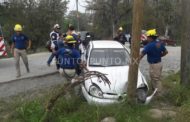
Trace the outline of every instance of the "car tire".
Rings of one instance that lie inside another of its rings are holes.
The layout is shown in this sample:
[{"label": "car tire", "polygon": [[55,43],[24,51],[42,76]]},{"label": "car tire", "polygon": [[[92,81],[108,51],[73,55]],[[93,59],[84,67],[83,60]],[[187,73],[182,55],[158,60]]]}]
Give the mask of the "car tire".
[{"label": "car tire", "polygon": [[146,102],[147,94],[147,90],[144,88],[139,88],[141,89],[137,89],[137,98],[139,103],[145,103]]}]

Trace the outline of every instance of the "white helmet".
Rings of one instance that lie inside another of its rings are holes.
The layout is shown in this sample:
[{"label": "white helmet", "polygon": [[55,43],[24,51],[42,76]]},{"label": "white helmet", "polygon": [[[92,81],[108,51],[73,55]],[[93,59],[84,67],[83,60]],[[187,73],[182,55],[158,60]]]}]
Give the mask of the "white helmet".
[{"label": "white helmet", "polygon": [[54,27],[55,30],[56,28],[59,29],[60,28],[59,24],[55,24]]}]

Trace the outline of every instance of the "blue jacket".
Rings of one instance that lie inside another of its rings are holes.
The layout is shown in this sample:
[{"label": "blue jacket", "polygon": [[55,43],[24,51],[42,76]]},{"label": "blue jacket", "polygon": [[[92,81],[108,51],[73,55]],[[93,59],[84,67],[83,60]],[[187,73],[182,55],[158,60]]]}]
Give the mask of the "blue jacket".
[{"label": "blue jacket", "polygon": [[61,68],[66,69],[72,69],[77,68],[75,67],[79,64],[77,63],[80,63],[80,53],[79,51],[75,49],[72,49],[65,47],[63,48],[62,48],[57,51],[58,59],[59,63]]},{"label": "blue jacket", "polygon": [[145,46],[143,51],[142,52],[145,56],[147,53],[147,59],[150,64],[158,63],[162,61],[161,60],[162,55],[166,50],[166,49],[163,43],[159,42],[155,40],[156,41],[153,41],[149,43]]}]

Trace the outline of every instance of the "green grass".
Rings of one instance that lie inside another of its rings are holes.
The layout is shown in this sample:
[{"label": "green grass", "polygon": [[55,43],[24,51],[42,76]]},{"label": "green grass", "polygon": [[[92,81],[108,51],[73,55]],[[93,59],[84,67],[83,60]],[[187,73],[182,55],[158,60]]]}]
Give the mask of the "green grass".
[{"label": "green grass", "polygon": [[[50,122],[100,122],[103,118],[108,117],[112,117],[116,118],[117,122],[189,122],[190,118],[190,89],[183,87],[179,85],[179,74],[175,74],[163,79],[163,83],[165,90],[165,94],[158,100],[156,100],[149,105],[145,106],[146,105],[130,105],[125,102],[119,105],[103,106],[88,105],[87,103],[79,98],[75,97],[71,97],[70,99],[66,99],[63,97],[58,100],[54,108],[49,117]],[[3,122],[39,122],[45,110],[45,105],[50,97],[50,95],[48,94],[42,97],[31,100],[21,100],[17,99],[16,101],[12,102],[0,102],[0,106],[4,104],[4,107],[0,108],[0,119]],[[155,107],[159,108],[160,102],[165,103],[169,106],[172,106],[177,113],[177,115],[172,118],[164,117],[161,119],[154,119],[150,117],[149,112],[150,109]]]},{"label": "green grass", "polygon": [[[89,105],[85,102],[82,101],[78,98],[73,98],[69,100],[67,100],[63,98],[60,98],[55,107],[51,113],[49,118],[50,122],[98,122],[101,120],[105,117],[115,117],[118,122],[135,122],[150,121],[150,122],[153,120],[152,119],[146,115],[147,110],[148,112],[149,106],[139,105],[131,106],[125,103],[121,105],[114,105],[102,107]],[[10,121],[14,120],[14,122],[39,122],[44,112],[44,104],[41,102],[37,100],[34,101],[22,103],[20,107],[17,108],[11,117],[5,121]]]}]

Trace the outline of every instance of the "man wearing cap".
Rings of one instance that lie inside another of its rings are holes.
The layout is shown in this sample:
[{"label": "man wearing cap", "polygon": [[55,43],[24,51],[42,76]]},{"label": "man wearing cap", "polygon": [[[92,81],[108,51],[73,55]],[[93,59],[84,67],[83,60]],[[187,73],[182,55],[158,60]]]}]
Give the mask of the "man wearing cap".
[{"label": "man wearing cap", "polygon": [[154,29],[152,29],[146,32],[146,33],[148,44],[146,45],[141,53],[140,58],[141,60],[146,54],[147,56],[147,60],[150,66],[149,69],[150,76],[151,80],[151,85],[152,83],[153,90],[157,88],[158,88],[158,95],[161,95],[162,91],[161,79],[162,65],[161,61],[162,57],[166,56],[168,53],[167,49],[165,48],[164,44],[158,41],[157,42],[157,37],[158,37],[156,33],[156,30]]},{"label": "man wearing cap", "polygon": [[126,44],[124,43],[128,41],[127,40],[124,33],[123,32],[123,28],[121,26],[118,30],[116,38],[115,36],[114,39],[115,40],[119,42],[124,45]]},{"label": "man wearing cap", "polygon": [[[54,57],[56,57],[56,58],[57,60],[57,56],[56,56],[55,53],[58,49],[58,41],[60,37],[60,32],[59,34],[60,28],[59,24],[55,24],[53,28],[53,30],[50,34],[51,43],[51,47],[52,53],[47,62],[47,64],[49,67]],[[56,62],[56,66],[58,70],[59,68],[59,66]]]},{"label": "man wearing cap", "polygon": [[16,24],[14,28],[15,33],[11,38],[12,42],[11,51],[14,55],[16,68],[17,76],[18,79],[21,75],[20,66],[20,57],[21,57],[25,65],[26,69],[28,73],[30,72],[28,62],[27,54],[26,50],[31,48],[31,40],[29,40],[27,36],[20,32],[22,32],[22,26],[20,24]]}]

